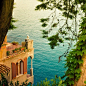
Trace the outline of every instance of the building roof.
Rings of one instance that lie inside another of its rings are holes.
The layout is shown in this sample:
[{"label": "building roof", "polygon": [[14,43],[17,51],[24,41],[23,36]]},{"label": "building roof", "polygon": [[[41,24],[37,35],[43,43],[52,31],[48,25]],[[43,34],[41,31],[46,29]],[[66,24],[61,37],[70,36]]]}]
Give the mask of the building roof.
[{"label": "building roof", "polygon": [[2,73],[6,73],[10,71],[10,68],[3,64],[0,64],[0,75]]}]

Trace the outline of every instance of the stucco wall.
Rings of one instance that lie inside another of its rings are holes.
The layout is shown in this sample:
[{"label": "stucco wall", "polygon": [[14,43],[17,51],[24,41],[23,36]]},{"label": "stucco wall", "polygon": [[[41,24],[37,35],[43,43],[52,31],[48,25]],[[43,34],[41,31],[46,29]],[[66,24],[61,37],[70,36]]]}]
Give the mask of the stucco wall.
[{"label": "stucco wall", "polygon": [[[22,59],[23,61],[27,56],[27,58],[31,56],[32,58],[31,59],[35,58],[34,57],[34,56],[33,52],[28,52],[30,51],[26,52],[23,52],[13,57],[6,59],[2,59],[4,60],[0,61],[0,64],[3,64],[9,67],[10,69],[10,82],[12,79],[12,72],[11,63],[14,62],[12,63],[17,63],[18,61]],[[14,82],[18,80],[19,82],[20,80],[20,83],[25,81],[27,79],[26,74],[24,74],[20,77],[15,78],[17,79],[13,79]],[[33,83],[33,77],[31,75],[32,78],[30,79],[30,76],[29,78],[30,80],[28,81],[31,81]],[[34,52],[34,49],[33,50]],[[20,76],[20,75],[19,74],[19,76]],[[24,78],[24,79],[23,80],[23,78]]]},{"label": "stucco wall", "polygon": [[0,59],[2,59],[6,57],[6,50],[7,52],[6,48],[6,44],[4,47],[3,45],[0,49]]}]

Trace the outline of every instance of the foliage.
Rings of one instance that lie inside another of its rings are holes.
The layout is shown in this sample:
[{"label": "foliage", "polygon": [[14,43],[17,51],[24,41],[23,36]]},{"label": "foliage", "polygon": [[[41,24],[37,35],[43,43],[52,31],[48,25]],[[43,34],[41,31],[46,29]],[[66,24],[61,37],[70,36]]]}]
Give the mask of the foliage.
[{"label": "foliage", "polygon": [[[46,77],[45,80],[38,83],[37,84],[36,86],[66,86],[63,84],[63,80],[60,79],[62,78],[55,76],[55,79],[51,79],[49,82],[49,79],[48,81]],[[24,82],[20,85],[18,80],[17,82],[16,80],[15,85],[14,85],[12,80],[10,83],[10,86],[28,86],[32,86],[31,83],[27,83],[28,79],[26,80],[24,81],[26,82]],[[0,82],[0,86],[4,86],[2,85],[7,86],[8,86],[8,83],[6,79],[3,74],[1,74],[1,78],[2,78]],[[34,84],[34,86],[35,86],[35,85]]]},{"label": "foliage", "polygon": [[2,44],[1,46],[6,46],[6,44]]},{"label": "foliage", "polygon": [[10,85],[10,86],[27,86],[30,85],[31,86],[31,83],[27,83],[28,79],[26,79],[25,82],[24,82],[20,85],[18,80],[16,83],[15,81],[15,85],[13,85],[13,82],[11,80]]},{"label": "foliage", "polygon": [[[18,28],[13,24],[19,20],[16,20],[16,19],[12,17],[11,20],[10,25],[8,30],[12,30]],[[14,5],[15,5],[14,3],[13,8],[15,8]]]},{"label": "foliage", "polygon": [[[70,41],[69,46],[67,50],[67,53],[64,53],[63,55],[59,56],[59,60],[60,62],[60,57],[67,55],[66,56],[66,62],[65,66],[67,69],[67,71],[66,71],[64,76],[62,77],[66,77],[65,81],[64,82],[65,85],[68,86],[73,86],[76,81],[80,78],[81,71],[80,66],[83,62],[82,57],[85,53],[86,55],[86,44],[85,46],[86,42],[86,0],[37,0],[41,2],[41,4],[37,6],[36,5],[36,10],[40,10],[44,9],[47,10],[51,9],[49,10],[54,10],[48,17],[48,21],[43,21],[41,21],[42,25],[44,22],[47,24],[47,27],[49,24],[49,29],[47,29],[48,27],[44,30],[42,31],[45,32],[47,31],[47,33],[43,33],[43,38],[47,38],[50,42],[49,44],[53,50],[55,48],[53,47],[60,45],[58,44],[65,42],[63,41],[68,40]],[[82,18],[80,20],[80,24],[78,21],[80,27],[78,28],[79,30],[79,32],[77,32],[77,19],[80,14]],[[71,45],[74,40],[78,41],[77,42],[74,49],[73,48],[70,52],[68,50],[70,49]],[[52,28],[57,28],[57,33],[53,35],[50,38],[49,35],[54,29]],[[56,15],[58,10],[57,10],[58,9],[62,12],[59,14],[65,17],[62,17],[62,19]],[[79,13],[82,12],[83,14],[83,16]],[[62,22],[60,26],[59,28],[60,21],[61,22]],[[43,18],[41,19],[43,20]],[[65,24],[62,24],[63,23]],[[69,55],[68,53],[69,52]]]},{"label": "foliage", "polygon": [[[34,10],[43,10],[41,9],[46,10],[53,10],[53,12],[47,17],[49,18],[44,18],[40,19],[41,24],[42,22],[42,27],[46,27],[46,28],[45,30],[41,30],[43,31],[43,38],[47,38],[47,39],[49,38],[49,34],[51,34],[52,30],[55,30],[52,28],[57,28],[57,32],[56,34],[51,36],[52,37],[56,35],[57,36],[59,37],[56,39],[49,40],[50,42],[49,44],[53,50],[55,46],[59,45],[59,44],[64,42],[66,40],[70,40],[68,41],[73,40],[76,38],[77,34],[74,29],[74,28],[76,29],[74,26],[72,29],[72,25],[73,27],[75,22],[76,23],[77,13],[79,13],[79,11],[80,7],[78,5],[76,1],[68,0],[58,0],[60,1],[56,0],[37,0],[41,2],[41,4],[36,6],[36,9]],[[63,12],[62,13],[62,15],[61,13],[58,17],[57,14],[58,10],[55,10],[58,9]],[[70,37],[68,33],[72,34],[71,35]],[[64,16],[65,18],[62,17],[61,19],[61,16]],[[70,20],[71,24],[68,23]],[[61,24],[59,28],[59,26],[60,22]],[[48,32],[49,33],[44,33],[44,32]],[[50,28],[48,29],[47,29],[48,27]],[[76,26],[76,24],[74,25]],[[54,43],[54,47],[53,45]],[[59,41],[60,40],[62,41]]]},{"label": "foliage", "polygon": [[82,29],[81,33],[78,39],[78,41],[75,46],[76,46],[76,48],[71,50],[67,56],[66,59],[67,57],[65,67],[67,67],[68,68],[65,74],[65,76],[67,76],[66,80],[63,82],[67,85],[72,86],[76,80],[77,82],[80,77],[81,71],[80,67],[79,69],[80,66],[83,62],[82,58],[83,54],[86,54],[86,49],[85,45],[86,41],[86,37],[85,36],[86,32],[84,28],[86,27],[86,23],[84,22],[86,22],[86,18],[82,18],[82,23],[79,25],[81,26],[80,29]]},{"label": "foliage", "polygon": [[15,53],[20,51],[24,51],[25,53],[26,47],[18,47],[20,48],[14,48],[16,49],[12,50],[14,54]]},{"label": "foliage", "polygon": [[2,73],[1,74],[0,86],[8,86],[8,82]]},{"label": "foliage", "polygon": [[58,79],[55,75],[55,79],[51,79],[49,82],[49,79],[48,81],[46,77],[45,80],[41,81],[42,82],[36,83],[38,84],[33,86],[63,86],[65,85],[61,82],[63,82],[60,77]]},{"label": "foliage", "polygon": [[8,57],[10,55],[10,51],[8,51],[6,53]]},{"label": "foliage", "polygon": [[83,82],[86,84],[86,81]]},{"label": "foliage", "polygon": [[15,41],[13,41],[12,44],[14,45],[18,45],[19,43]]},{"label": "foliage", "polygon": [[9,30],[14,30],[12,29],[18,28],[12,23],[19,21],[17,20],[16,20],[13,18],[12,17],[10,25]]},{"label": "foliage", "polygon": [[[13,82],[11,80],[10,85],[11,86],[25,86],[31,85],[31,83],[27,83],[28,79],[26,79],[25,82],[21,83],[21,85],[19,83],[19,81],[15,82],[15,85],[13,85]],[[1,74],[0,86],[8,86],[8,82],[2,73]]]},{"label": "foliage", "polygon": [[28,80],[24,80],[26,81],[24,82],[20,85],[18,80],[16,83],[15,81],[15,85],[13,85],[13,82],[11,80],[10,85],[11,86],[25,86],[31,85],[31,83],[27,83]]}]

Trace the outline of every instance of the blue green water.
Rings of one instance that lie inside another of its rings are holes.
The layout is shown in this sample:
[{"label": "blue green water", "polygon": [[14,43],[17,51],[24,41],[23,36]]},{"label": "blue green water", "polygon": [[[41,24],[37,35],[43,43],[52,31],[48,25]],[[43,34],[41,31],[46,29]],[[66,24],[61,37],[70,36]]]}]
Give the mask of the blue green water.
[{"label": "blue green water", "polygon": [[[45,39],[41,38],[42,36],[41,32],[40,30],[44,28],[41,27],[41,23],[39,21],[40,18],[45,17],[49,15],[50,11],[35,11],[35,6],[39,3],[35,0],[17,0],[16,3],[15,7],[16,7],[13,12],[13,17],[17,19],[18,20],[15,24],[15,25],[17,28],[17,29],[9,31],[8,34],[8,41],[10,42],[14,41],[18,41],[20,44],[27,36],[28,34],[30,38],[30,39],[34,40],[34,52],[33,67],[34,71],[33,69],[34,75],[34,84],[35,84],[40,81],[45,79],[46,77],[49,80],[55,77],[55,75],[59,76],[63,76],[65,72],[64,63],[65,65],[65,58],[61,58],[61,62],[59,63],[58,64],[58,59],[59,55],[60,55],[65,51],[67,47],[66,46],[64,47],[62,46],[56,47],[53,51],[48,44],[48,41]],[[31,59],[28,59],[28,74],[29,72],[30,62],[29,60]]]}]

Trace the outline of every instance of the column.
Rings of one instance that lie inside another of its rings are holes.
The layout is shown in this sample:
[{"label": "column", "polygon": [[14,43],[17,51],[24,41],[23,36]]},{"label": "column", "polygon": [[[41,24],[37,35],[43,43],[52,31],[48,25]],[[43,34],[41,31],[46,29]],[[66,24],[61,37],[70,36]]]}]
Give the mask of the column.
[{"label": "column", "polygon": [[31,69],[32,67],[32,57],[31,59]]},{"label": "column", "polygon": [[20,73],[20,62],[18,62],[18,76]]},{"label": "column", "polygon": [[30,75],[33,76],[33,72],[32,63],[32,58],[31,60],[31,66],[30,71]]}]

